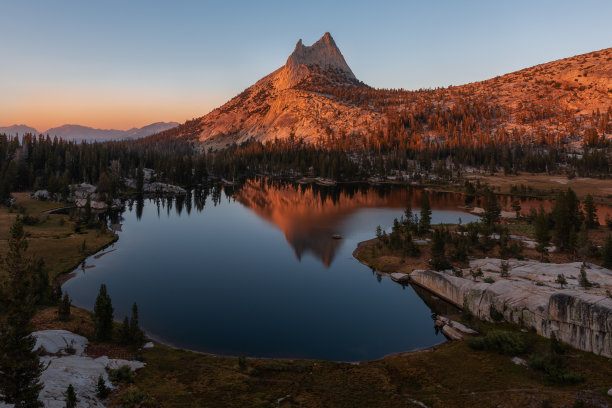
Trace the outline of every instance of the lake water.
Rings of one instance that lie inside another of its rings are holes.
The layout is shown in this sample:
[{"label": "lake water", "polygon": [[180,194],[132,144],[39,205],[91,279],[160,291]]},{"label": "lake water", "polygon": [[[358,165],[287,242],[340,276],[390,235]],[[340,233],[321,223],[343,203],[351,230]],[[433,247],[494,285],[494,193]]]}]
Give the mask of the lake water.
[{"label": "lake water", "polygon": [[[139,305],[141,326],[153,338],[178,347],[217,354],[283,358],[306,358],[347,361],[376,359],[391,353],[427,347],[444,341],[443,336],[435,332],[430,310],[410,286],[405,287],[378,276],[351,256],[358,242],[373,238],[377,224],[389,229],[395,217],[400,217],[408,199],[416,210],[422,194],[431,194],[434,223],[477,220],[475,216],[462,211],[463,198],[456,194],[437,194],[403,188],[375,189],[371,187],[332,188],[259,181],[249,181],[236,191],[223,191],[218,188],[182,199],[149,199],[131,204],[120,216],[119,240],[102,256],[87,258],[85,265],[64,286],[76,305],[92,310],[100,284],[106,283],[115,309],[115,320],[129,314],[133,301]],[[332,239],[333,234],[343,235],[341,240]]]}]

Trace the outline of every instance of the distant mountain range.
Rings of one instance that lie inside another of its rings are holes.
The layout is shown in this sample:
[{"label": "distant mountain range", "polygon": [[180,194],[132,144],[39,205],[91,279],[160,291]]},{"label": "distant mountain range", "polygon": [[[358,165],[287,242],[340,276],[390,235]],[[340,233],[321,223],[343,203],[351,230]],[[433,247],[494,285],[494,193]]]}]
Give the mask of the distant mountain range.
[{"label": "distant mountain range", "polygon": [[170,129],[177,126],[178,122],[157,122],[138,128],[133,128],[128,130],[106,129],[99,129],[78,125],[64,125],[41,132],[34,128],[24,125],[15,125],[4,127],[0,127],[0,134],[4,133],[8,135],[22,135],[27,133],[48,135],[52,137],[56,136],[65,140],[86,141],[103,141],[118,140],[137,139]]}]

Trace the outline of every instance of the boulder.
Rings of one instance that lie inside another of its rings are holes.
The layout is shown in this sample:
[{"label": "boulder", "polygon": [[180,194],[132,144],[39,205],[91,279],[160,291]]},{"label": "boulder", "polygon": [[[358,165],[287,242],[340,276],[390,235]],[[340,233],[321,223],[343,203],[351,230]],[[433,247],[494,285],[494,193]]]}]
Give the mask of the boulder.
[{"label": "boulder", "polygon": [[452,340],[462,340],[465,338],[464,337],[461,332],[460,332],[454,328],[449,325],[444,325],[441,330],[443,334]]},{"label": "boulder", "polygon": [[401,283],[408,282],[410,278],[410,275],[408,274],[396,272],[395,273],[391,273],[390,276],[393,281]]},{"label": "boulder", "polygon": [[50,194],[48,190],[38,190],[31,194],[31,198],[38,200],[49,200],[50,198]]}]

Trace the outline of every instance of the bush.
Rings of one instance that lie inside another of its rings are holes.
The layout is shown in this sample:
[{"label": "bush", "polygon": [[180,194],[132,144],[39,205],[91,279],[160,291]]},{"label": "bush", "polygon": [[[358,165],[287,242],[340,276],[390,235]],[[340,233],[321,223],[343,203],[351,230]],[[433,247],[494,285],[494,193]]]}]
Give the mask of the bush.
[{"label": "bush", "polygon": [[564,370],[561,358],[557,356],[532,355],[529,363],[531,367],[546,374],[548,379],[553,383],[565,385],[581,383],[585,381],[585,377],[581,374]]},{"label": "bush", "polygon": [[484,279],[484,282],[487,283],[491,284],[495,282],[495,280],[493,278],[489,277],[488,277]]},{"label": "bush", "polygon": [[505,331],[493,330],[487,333],[484,337],[467,338],[467,343],[470,348],[477,350],[482,350],[495,352],[507,355],[517,355],[525,353],[527,351],[528,347],[522,336],[519,334]]},{"label": "bush", "polygon": [[24,225],[32,226],[37,224],[41,221],[40,220],[38,217],[26,215],[24,217],[23,215],[22,221]]},{"label": "bush", "polygon": [[106,368],[107,374],[108,372],[109,379],[113,385],[117,385],[121,383],[134,383],[134,378],[132,372],[129,366],[125,365],[116,369]]},{"label": "bush", "polygon": [[120,399],[121,404],[125,408],[153,408],[158,407],[157,401],[147,393],[134,386],[130,386],[125,392],[121,394]]},{"label": "bush", "polygon": [[490,315],[491,319],[495,322],[500,322],[504,320],[504,316],[503,313],[498,311],[492,303],[490,306]]}]

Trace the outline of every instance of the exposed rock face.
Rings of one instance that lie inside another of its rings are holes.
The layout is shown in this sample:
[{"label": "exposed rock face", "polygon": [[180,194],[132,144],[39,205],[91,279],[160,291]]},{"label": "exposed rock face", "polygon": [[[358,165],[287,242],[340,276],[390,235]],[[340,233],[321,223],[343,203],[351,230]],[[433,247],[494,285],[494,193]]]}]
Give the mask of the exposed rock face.
[{"label": "exposed rock face", "polygon": [[[85,338],[65,330],[46,330],[32,333],[37,338],[35,349],[46,355],[41,356],[41,361],[45,367],[40,379],[43,387],[39,397],[45,408],[65,408],[65,393],[69,384],[73,384],[77,398],[77,406],[84,408],[104,408],[103,404],[96,396],[96,388],[99,375],[107,382],[106,386],[113,388],[112,384],[108,380],[107,367],[115,369],[125,365],[134,370],[144,367],[144,363],[137,361],[110,359],[105,356],[94,359],[86,356],[84,352],[89,341]],[[13,405],[0,403],[0,408],[9,408]]]},{"label": "exposed rock face", "polygon": [[[439,272],[424,270],[417,270],[411,273],[411,280],[460,307],[464,307],[480,319],[491,320],[491,307],[501,313],[507,321],[535,329],[541,335],[549,337],[554,333],[556,337],[573,347],[612,358],[612,299],[607,296],[605,291],[612,287],[612,271],[593,265],[587,271],[588,280],[599,286],[586,290],[578,285],[578,277],[580,273],[580,263],[562,264],[544,264],[534,261],[509,261],[510,277],[506,279],[500,276],[500,260],[493,259],[471,261],[471,268],[481,268],[485,276],[495,279],[495,283],[476,282],[468,278],[454,276],[451,272]],[[569,284],[562,290],[555,281],[558,274],[563,274]],[[464,276],[469,276],[469,270],[464,270]]]},{"label": "exposed rock face", "polygon": [[322,38],[311,46],[304,46],[301,39],[297,42],[294,52],[290,55],[275,81],[277,89],[285,89],[293,87],[297,85],[311,74],[313,70],[317,68],[327,72],[329,70],[334,71],[348,79],[357,82],[356,76],[352,72],[328,31]]}]

